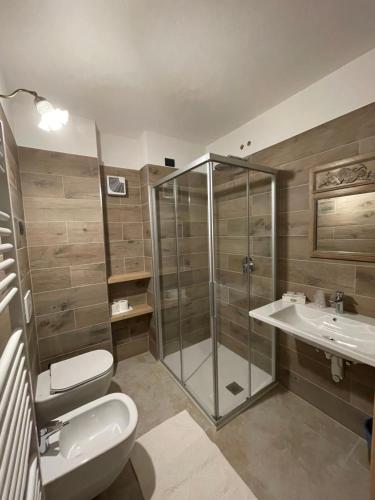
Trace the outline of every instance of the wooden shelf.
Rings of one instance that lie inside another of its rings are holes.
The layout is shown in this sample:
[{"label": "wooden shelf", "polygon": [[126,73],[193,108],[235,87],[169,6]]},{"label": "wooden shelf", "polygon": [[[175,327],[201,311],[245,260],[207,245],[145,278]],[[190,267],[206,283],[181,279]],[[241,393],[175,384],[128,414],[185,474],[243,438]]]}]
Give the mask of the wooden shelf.
[{"label": "wooden shelf", "polygon": [[150,305],[146,304],[142,304],[138,305],[134,305],[132,310],[122,313],[111,316],[111,323],[132,318],[152,313],[153,309]]},{"label": "wooden shelf", "polygon": [[123,274],[113,275],[108,278],[108,284],[112,284],[124,282],[128,282],[138,280],[147,279],[151,278],[151,273],[149,272],[142,271],[140,272],[125,273]]}]

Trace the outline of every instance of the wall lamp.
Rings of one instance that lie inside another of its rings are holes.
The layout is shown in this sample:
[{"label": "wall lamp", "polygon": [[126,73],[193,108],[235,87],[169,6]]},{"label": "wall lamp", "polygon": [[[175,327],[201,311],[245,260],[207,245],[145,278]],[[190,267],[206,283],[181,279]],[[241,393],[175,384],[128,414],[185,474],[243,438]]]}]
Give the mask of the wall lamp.
[{"label": "wall lamp", "polygon": [[0,94],[0,98],[9,99],[14,97],[21,92],[31,94],[34,98],[34,104],[38,112],[41,116],[41,119],[38,125],[42,130],[48,131],[55,131],[61,129],[63,125],[67,123],[69,118],[69,114],[67,110],[63,110],[56,108],[46,99],[38,95],[37,92],[26,89],[21,88],[16,90],[9,94]]}]

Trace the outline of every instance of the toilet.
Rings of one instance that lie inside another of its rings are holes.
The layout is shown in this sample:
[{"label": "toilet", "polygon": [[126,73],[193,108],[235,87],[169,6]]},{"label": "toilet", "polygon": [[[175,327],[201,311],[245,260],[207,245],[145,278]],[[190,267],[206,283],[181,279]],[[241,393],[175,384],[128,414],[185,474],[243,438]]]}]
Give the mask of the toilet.
[{"label": "toilet", "polygon": [[121,393],[112,393],[73,410],[59,417],[62,422],[67,424],[50,437],[48,450],[40,457],[42,480],[46,500],[91,500],[109,487],[123,469],[130,456],[134,443],[138,417],[136,405],[129,396]]},{"label": "toilet", "polygon": [[63,414],[107,394],[113,374],[113,355],[105,350],[94,350],[50,365],[49,369],[38,375],[35,399],[35,407],[39,426],[41,427],[47,422],[58,417]]}]

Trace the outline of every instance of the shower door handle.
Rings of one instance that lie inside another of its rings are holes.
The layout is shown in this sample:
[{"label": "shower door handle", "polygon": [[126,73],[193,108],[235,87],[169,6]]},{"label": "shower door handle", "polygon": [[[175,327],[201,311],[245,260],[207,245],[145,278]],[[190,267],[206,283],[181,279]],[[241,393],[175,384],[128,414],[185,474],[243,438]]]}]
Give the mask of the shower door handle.
[{"label": "shower door handle", "polygon": [[254,272],[255,268],[255,265],[253,259],[249,256],[245,256],[242,262],[242,267],[243,273],[250,273]]}]

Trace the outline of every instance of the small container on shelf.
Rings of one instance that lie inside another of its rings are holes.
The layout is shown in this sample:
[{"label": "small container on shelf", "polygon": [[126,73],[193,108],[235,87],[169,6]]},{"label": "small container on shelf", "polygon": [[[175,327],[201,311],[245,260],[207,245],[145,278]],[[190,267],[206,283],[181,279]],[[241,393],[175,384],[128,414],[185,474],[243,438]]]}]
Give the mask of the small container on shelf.
[{"label": "small container on shelf", "polygon": [[306,297],[304,293],[302,292],[294,292],[288,291],[282,295],[282,300],[285,302],[303,304],[307,303],[306,302]]}]

